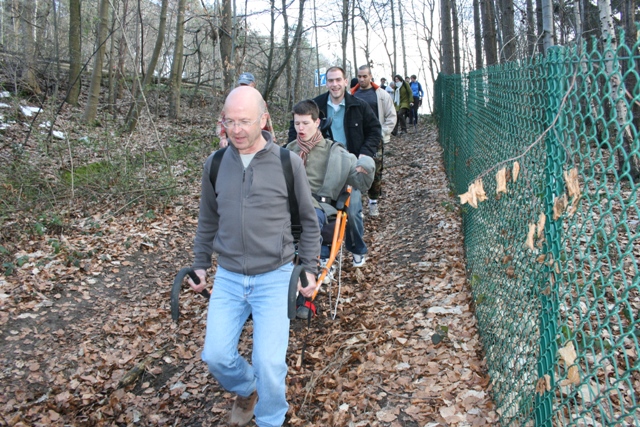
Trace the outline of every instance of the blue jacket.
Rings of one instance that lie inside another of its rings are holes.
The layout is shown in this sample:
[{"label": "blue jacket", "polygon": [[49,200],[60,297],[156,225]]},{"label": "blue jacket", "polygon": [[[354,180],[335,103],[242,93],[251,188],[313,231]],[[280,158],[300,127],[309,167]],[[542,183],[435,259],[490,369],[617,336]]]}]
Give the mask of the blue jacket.
[{"label": "blue jacket", "polygon": [[414,97],[417,97],[422,98],[423,96],[423,91],[421,85],[418,81],[414,81],[416,82],[411,82],[410,84],[413,94]]}]

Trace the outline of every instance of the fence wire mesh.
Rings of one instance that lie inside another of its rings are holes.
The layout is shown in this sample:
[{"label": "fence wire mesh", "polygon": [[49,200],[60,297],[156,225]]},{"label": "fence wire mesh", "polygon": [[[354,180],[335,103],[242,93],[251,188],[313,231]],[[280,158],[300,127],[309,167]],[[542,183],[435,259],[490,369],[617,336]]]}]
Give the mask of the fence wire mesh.
[{"label": "fence wire mesh", "polygon": [[[638,133],[640,129],[640,45],[610,42],[603,45],[555,47],[543,57],[500,65],[462,75],[439,76],[436,84],[435,109],[447,173],[454,191],[461,196],[465,243],[469,281],[474,295],[478,323],[497,409],[504,426],[640,426],[639,308],[640,304],[640,205],[638,200],[640,149]],[[626,40],[622,32],[617,40]]]}]

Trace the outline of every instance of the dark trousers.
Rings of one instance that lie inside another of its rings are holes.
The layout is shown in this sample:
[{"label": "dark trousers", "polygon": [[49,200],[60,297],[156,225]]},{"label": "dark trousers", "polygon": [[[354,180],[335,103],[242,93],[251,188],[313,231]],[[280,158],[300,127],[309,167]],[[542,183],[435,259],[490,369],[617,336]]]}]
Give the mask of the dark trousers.
[{"label": "dark trousers", "polygon": [[381,141],[379,145],[377,153],[374,159],[375,165],[375,172],[374,179],[372,185],[368,191],[368,195],[369,199],[376,200],[380,197],[381,193],[382,176],[383,166],[384,142],[385,141]]},{"label": "dark trousers", "polygon": [[418,123],[418,110],[421,104],[421,101],[419,97],[414,96],[413,98],[414,102],[413,107],[411,110],[411,113],[413,121],[411,123],[415,124],[414,125]]},{"label": "dark trousers", "polygon": [[399,126],[402,131],[407,132],[407,129],[406,118],[410,112],[410,110],[406,108],[401,108],[397,113],[398,120],[397,121],[393,131],[392,130],[392,135],[397,135],[398,129]]}]

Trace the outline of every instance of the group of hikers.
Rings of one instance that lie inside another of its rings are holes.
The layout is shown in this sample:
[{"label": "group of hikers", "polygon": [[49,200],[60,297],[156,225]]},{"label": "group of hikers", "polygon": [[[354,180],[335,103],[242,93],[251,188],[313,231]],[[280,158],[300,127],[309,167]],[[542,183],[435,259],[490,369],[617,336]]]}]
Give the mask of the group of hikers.
[{"label": "group of hikers", "polygon": [[[294,259],[305,269],[308,286],[298,285],[298,293],[310,299],[319,285],[316,281],[317,273],[325,264],[329,251],[326,235],[331,232],[328,219],[335,211],[336,200],[347,184],[353,188],[347,211],[346,250],[352,253],[352,267],[359,268],[366,264],[367,245],[364,240],[364,222],[362,193],[368,192],[368,216],[379,216],[384,145],[396,131],[399,120],[402,132],[406,132],[406,87],[412,87],[399,76],[398,88],[389,93],[385,86],[374,84],[369,65],[358,68],[357,82],[351,89],[344,69],[335,66],[328,69],[326,75],[327,92],[315,98],[298,102],[293,109],[286,148],[297,155],[288,155],[275,141],[266,103],[255,87],[255,77],[250,73],[240,74],[237,87],[227,95],[219,122],[221,154],[209,156],[204,166],[198,223],[194,244],[194,261],[192,267],[201,281],[196,285],[190,278],[189,283],[193,291],[200,292],[207,287],[206,272],[212,265],[212,254],[217,253],[217,266],[208,311],[202,360],[223,388],[237,395],[227,421],[230,426],[244,426],[254,418],[258,427],[274,427],[283,425],[288,408],[286,397],[287,352],[290,322],[287,313],[287,297]],[[238,345],[243,326],[251,314],[253,321],[253,350],[251,363],[239,354]],[[298,234],[292,231],[292,209],[297,210]],[[293,189],[288,186],[287,168],[293,176]]]}]

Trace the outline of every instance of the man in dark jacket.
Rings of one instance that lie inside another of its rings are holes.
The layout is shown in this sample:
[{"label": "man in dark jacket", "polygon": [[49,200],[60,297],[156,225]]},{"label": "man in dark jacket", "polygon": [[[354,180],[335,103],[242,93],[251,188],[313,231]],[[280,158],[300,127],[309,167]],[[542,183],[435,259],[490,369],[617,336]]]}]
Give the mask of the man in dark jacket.
[{"label": "man in dark jacket", "polygon": [[[331,118],[331,126],[326,137],[346,146],[347,150],[358,157],[364,156],[375,157],[382,138],[382,127],[374,112],[368,104],[346,92],[348,81],[344,70],[339,67],[332,67],[327,70],[326,77],[326,85],[329,91],[314,99],[320,110],[321,118]],[[346,239],[346,247],[353,255],[353,267],[362,267],[365,263],[366,245],[363,239],[364,227],[362,213],[361,191],[353,190],[348,213],[348,227]],[[295,128],[292,120],[289,131],[289,141],[294,141],[297,137]]]}]

